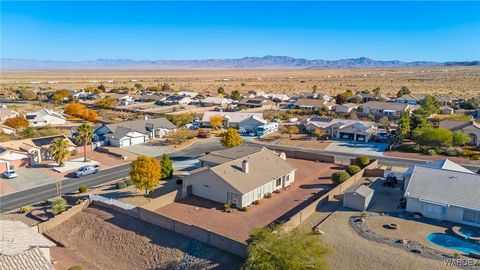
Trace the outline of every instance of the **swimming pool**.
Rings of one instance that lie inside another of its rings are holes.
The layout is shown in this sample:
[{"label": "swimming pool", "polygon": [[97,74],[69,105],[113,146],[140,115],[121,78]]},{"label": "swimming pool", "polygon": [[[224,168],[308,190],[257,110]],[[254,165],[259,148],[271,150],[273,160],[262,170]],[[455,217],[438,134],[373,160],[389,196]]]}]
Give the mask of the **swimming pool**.
[{"label": "swimming pool", "polygon": [[464,227],[461,227],[459,230],[459,232],[467,236],[472,238],[476,238],[480,237],[480,231],[475,230]]},{"label": "swimming pool", "polygon": [[456,250],[466,254],[473,253],[480,254],[480,244],[478,244],[457,238],[457,237],[442,233],[431,233],[427,235],[426,239],[432,243],[442,247]]}]

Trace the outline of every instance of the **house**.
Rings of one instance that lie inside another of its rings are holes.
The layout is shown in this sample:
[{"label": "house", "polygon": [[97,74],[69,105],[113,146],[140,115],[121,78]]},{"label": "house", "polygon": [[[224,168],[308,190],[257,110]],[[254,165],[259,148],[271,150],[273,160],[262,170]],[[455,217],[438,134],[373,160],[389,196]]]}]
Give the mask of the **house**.
[{"label": "house", "polygon": [[134,103],[135,99],[134,97],[128,94],[120,94],[108,92],[109,93],[105,92],[106,93],[101,93],[100,96],[101,98],[105,98],[107,97],[118,100],[120,106],[125,106]]},{"label": "house", "polygon": [[191,98],[187,96],[176,95],[173,95],[166,97],[156,102],[155,104],[160,105],[168,106],[173,105],[187,105],[191,103],[192,101],[192,99]]},{"label": "house", "polygon": [[407,202],[406,207],[406,211],[413,213],[419,213],[423,216],[437,220],[446,220],[452,222],[464,224],[480,228],[480,175],[464,172],[438,168],[433,168],[421,166],[416,166],[413,171],[404,196]]},{"label": "house", "polygon": [[91,94],[83,91],[78,91],[80,92],[74,92],[76,93],[72,94],[72,98],[79,99],[79,100],[84,99],[88,99],[88,98],[90,95]]},{"label": "house", "polygon": [[[395,103],[407,104],[412,105],[419,105],[427,95],[421,94],[406,94],[402,96],[395,99]],[[449,105],[454,103],[453,99],[448,97],[436,95],[434,95],[435,100],[437,101],[439,105],[444,106]]]},{"label": "house", "polygon": [[225,112],[207,111],[203,116],[201,122],[202,127],[211,127],[210,122],[210,118],[213,116],[219,116],[223,117],[222,126],[224,128],[228,128],[230,127],[240,129],[244,129],[248,131],[253,131],[259,126],[264,125],[268,122],[263,119],[263,113],[254,113],[232,112]]},{"label": "house", "polygon": [[1,234],[0,249],[0,268],[3,270],[29,270],[33,269],[38,270],[53,270],[53,266],[51,262],[50,253],[50,248],[56,247],[56,244],[23,223],[19,221],[7,220],[0,220],[0,230]]},{"label": "house", "polygon": [[259,97],[251,98],[248,97],[243,99],[237,104],[248,108],[257,108],[262,107],[268,105],[275,105],[275,103],[268,99],[263,97]]},{"label": "house", "polygon": [[345,104],[338,105],[334,105],[335,113],[342,114],[346,114],[356,110],[359,108],[359,105],[354,103],[343,103]]},{"label": "house", "polygon": [[294,107],[298,109],[311,110],[320,110],[321,108],[325,108],[329,110],[331,110],[334,105],[334,104],[324,100],[318,99],[307,99],[301,98],[303,99],[296,99],[298,100],[294,103]]},{"label": "house", "polygon": [[405,173],[402,176],[404,183],[405,190],[411,177],[414,171],[417,166],[429,168],[440,169],[444,170],[461,172],[466,173],[474,174],[475,173],[471,171],[456,163],[451,161],[448,159],[442,159],[444,160],[433,161],[429,161],[424,164],[418,164],[414,166],[409,167]]},{"label": "house", "polygon": [[467,134],[471,137],[470,145],[479,146],[480,146],[480,124],[474,121],[466,121],[448,120],[444,120],[439,123],[439,128],[447,129],[453,131],[461,130],[462,131]]},{"label": "house", "polygon": [[346,139],[356,141],[369,141],[372,136],[376,134],[378,130],[376,124],[372,122],[344,119],[337,119],[326,117],[313,117],[307,119],[304,123],[305,129],[309,132],[313,132],[316,128],[323,130],[327,136],[331,138],[338,139]]},{"label": "house", "polygon": [[19,113],[15,111],[8,109],[9,108],[5,105],[0,105],[0,123],[3,123],[6,119],[15,117],[19,115]]},{"label": "house", "polygon": [[395,117],[399,117],[402,113],[410,111],[412,108],[410,105],[401,103],[384,102],[376,101],[369,101],[361,106],[362,112],[366,114],[370,114],[384,116]]},{"label": "house", "polygon": [[442,106],[440,109],[440,114],[447,115],[453,114],[454,113],[454,109],[450,107],[446,106]]},{"label": "house", "polygon": [[63,115],[52,110],[44,109],[38,110],[40,111],[28,113],[25,115],[26,119],[30,122],[30,126],[37,127],[41,127],[49,125],[55,126],[56,125],[62,125],[66,124],[66,119]]},{"label": "house", "polygon": [[365,185],[354,185],[345,191],[343,199],[343,207],[354,209],[360,211],[365,211],[367,210],[374,193],[374,190],[369,187]]},{"label": "house", "polygon": [[354,95],[353,95],[350,97],[348,99],[349,102],[358,103],[365,103],[367,102],[376,100],[376,98],[375,96],[371,94],[362,93],[358,93]]},{"label": "house", "polygon": [[271,100],[275,102],[284,102],[289,100],[289,99],[288,95],[284,94],[266,93],[268,94],[263,94],[262,96]]},{"label": "house", "polygon": [[[296,169],[286,161],[286,157],[284,153],[279,154],[265,148],[260,149],[262,150],[237,158],[232,154],[232,159],[217,165],[206,166],[194,171],[183,180],[183,188],[185,191],[190,187],[193,195],[214,201],[224,204],[229,204],[238,208],[249,206],[256,200],[260,200],[268,194],[280,189],[288,187],[294,182]],[[228,156],[228,152],[220,155],[224,156]]]},{"label": "house", "polygon": [[225,107],[232,103],[233,101],[233,100],[225,98],[217,97],[207,97],[204,99],[200,100],[200,105],[203,106],[216,106]]},{"label": "house", "polygon": [[96,129],[94,132],[106,145],[121,147],[144,143],[151,139],[161,138],[171,132],[176,130],[176,126],[165,118],[149,119],[147,118],[143,120],[128,121],[115,124],[108,124]]},{"label": "house", "polygon": [[248,156],[261,151],[265,149],[265,147],[252,145],[244,145],[235,147],[222,150],[214,151],[206,155],[202,156],[198,158],[202,167],[208,166],[212,167],[231,161]]},{"label": "house", "polygon": [[192,99],[196,97],[198,94],[198,92],[186,91],[181,91],[177,93],[179,96],[183,96],[192,98]]},{"label": "house", "polygon": [[299,98],[304,99],[316,99],[318,96],[318,94],[313,92],[302,92],[299,94]]}]

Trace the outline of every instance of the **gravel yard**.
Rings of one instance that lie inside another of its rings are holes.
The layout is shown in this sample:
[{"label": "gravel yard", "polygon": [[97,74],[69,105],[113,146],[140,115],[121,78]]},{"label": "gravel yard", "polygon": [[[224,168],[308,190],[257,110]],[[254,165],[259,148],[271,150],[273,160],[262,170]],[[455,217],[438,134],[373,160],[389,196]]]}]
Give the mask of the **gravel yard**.
[{"label": "gravel yard", "polygon": [[[241,259],[224,251],[209,246],[125,215],[105,209],[90,207],[58,226],[46,235],[65,246],[64,250],[59,249],[52,253],[53,260],[58,261],[56,269],[63,269],[73,263],[80,264],[88,260],[88,265],[83,266],[88,269],[114,269],[118,270],[147,269],[239,269],[242,263]],[[71,259],[76,258],[76,263]]]},{"label": "gravel yard", "polygon": [[[456,267],[450,266],[446,266],[444,262],[425,258],[398,248],[393,247],[365,239],[356,233],[349,224],[349,217],[357,212],[342,211],[338,211],[328,218],[319,228],[326,233],[320,237],[323,243],[332,249],[332,253],[328,258],[331,269],[350,269],[361,270],[384,269],[408,270],[451,269],[457,269]],[[307,224],[311,222],[313,224],[311,219]]]}]

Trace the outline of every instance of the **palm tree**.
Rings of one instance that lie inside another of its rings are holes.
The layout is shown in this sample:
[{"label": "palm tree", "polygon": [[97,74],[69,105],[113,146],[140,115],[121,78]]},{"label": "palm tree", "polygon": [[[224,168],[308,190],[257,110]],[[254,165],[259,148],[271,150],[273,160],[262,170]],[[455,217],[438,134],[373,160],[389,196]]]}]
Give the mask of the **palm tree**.
[{"label": "palm tree", "polygon": [[55,161],[59,164],[59,167],[63,167],[66,160],[70,154],[69,147],[68,143],[66,139],[61,137],[53,140],[49,148],[50,153]]},{"label": "palm tree", "polygon": [[75,135],[75,139],[81,144],[83,144],[84,148],[84,162],[87,162],[87,157],[86,146],[92,142],[94,136],[93,131],[91,124],[87,123],[83,123],[79,126],[78,131],[79,132]]}]

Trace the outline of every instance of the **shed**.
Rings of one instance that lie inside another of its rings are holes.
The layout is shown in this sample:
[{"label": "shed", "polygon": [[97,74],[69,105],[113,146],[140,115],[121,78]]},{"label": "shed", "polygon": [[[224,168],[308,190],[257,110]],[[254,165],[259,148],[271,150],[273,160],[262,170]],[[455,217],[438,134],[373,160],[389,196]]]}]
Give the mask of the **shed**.
[{"label": "shed", "polygon": [[343,202],[343,206],[354,209],[359,211],[363,211],[367,210],[374,193],[374,190],[367,186],[363,185],[355,186],[350,188],[345,192]]}]

